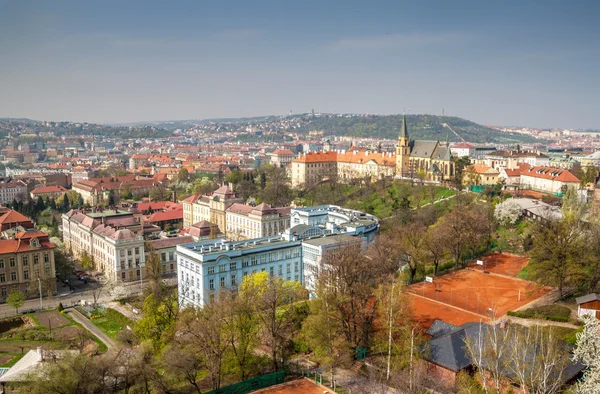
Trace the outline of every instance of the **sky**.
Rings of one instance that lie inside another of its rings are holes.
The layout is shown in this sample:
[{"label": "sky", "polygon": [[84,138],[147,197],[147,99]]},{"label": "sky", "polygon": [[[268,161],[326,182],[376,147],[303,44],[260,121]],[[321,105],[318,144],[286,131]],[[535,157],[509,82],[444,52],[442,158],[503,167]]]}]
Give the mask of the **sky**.
[{"label": "sky", "polygon": [[482,124],[539,127],[600,128],[600,22],[600,2],[595,0],[525,0],[481,1],[451,0],[379,1],[329,0],[160,1],[0,0],[0,117],[24,117],[42,120],[66,120],[105,123],[277,115],[308,112],[363,113],[379,114],[420,113],[456,115]]}]

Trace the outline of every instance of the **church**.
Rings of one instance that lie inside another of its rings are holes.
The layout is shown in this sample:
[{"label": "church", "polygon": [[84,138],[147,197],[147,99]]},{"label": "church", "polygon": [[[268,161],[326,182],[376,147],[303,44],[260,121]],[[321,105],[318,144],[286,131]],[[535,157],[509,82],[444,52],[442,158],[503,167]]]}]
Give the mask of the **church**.
[{"label": "church", "polygon": [[325,180],[346,182],[352,179],[365,178],[377,179],[396,176],[408,179],[422,179],[436,181],[452,180],[455,175],[455,164],[449,146],[440,146],[439,141],[416,140],[410,141],[407,130],[406,118],[404,117],[395,154],[391,152],[387,153],[379,151],[362,150],[352,147],[346,151],[327,150],[315,152],[309,152],[295,159],[289,164],[292,187],[311,187]]},{"label": "church", "polygon": [[403,117],[403,122],[396,148],[396,175],[405,178],[421,178],[438,181],[454,179],[455,173],[455,165],[448,142],[445,146],[440,146],[439,141],[417,140],[410,141],[407,130],[406,117]]}]

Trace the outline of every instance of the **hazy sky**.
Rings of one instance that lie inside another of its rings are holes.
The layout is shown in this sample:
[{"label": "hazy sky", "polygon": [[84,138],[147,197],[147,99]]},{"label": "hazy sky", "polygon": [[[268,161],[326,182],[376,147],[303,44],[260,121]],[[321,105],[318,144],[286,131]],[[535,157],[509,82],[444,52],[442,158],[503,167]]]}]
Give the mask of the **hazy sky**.
[{"label": "hazy sky", "polygon": [[27,117],[36,119],[110,122],[250,116],[307,112],[313,109],[324,112],[397,113],[425,113],[455,115],[482,123],[547,127],[600,128],[600,0],[476,1],[445,0],[435,1],[327,1],[255,0],[233,1],[86,1],[0,0],[0,116]]}]

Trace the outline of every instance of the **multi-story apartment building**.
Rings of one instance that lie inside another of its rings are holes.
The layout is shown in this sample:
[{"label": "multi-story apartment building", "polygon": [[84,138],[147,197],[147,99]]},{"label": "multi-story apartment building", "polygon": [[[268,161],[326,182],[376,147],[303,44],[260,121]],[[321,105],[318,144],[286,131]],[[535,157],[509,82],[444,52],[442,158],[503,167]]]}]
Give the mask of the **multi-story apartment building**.
[{"label": "multi-story apartment building", "polygon": [[290,215],[291,207],[273,208],[268,204],[262,203],[257,206],[253,206],[245,204],[235,203],[226,210],[226,234],[229,239],[236,240],[255,238],[261,238],[278,235],[290,227]]},{"label": "multi-story apartment building", "polygon": [[10,238],[0,240],[0,300],[4,301],[13,289],[18,289],[28,297],[39,296],[39,286],[45,294],[56,294],[56,283],[54,253],[54,246],[49,240],[49,235],[34,229],[15,232]]},{"label": "multi-story apartment building", "polygon": [[188,227],[194,224],[204,220],[217,225],[221,232],[225,232],[227,228],[226,223],[226,211],[232,204],[243,202],[228,186],[222,186],[209,196],[204,196],[194,195],[182,201],[184,213],[184,227]]},{"label": "multi-story apartment building", "polygon": [[[277,236],[250,239],[241,241],[209,240],[176,246],[176,252],[180,305],[204,306],[215,293],[223,289],[235,290],[246,275],[262,271],[290,280],[297,281],[304,285],[309,284],[309,291],[314,286],[315,276],[321,266],[325,264],[327,251],[348,244],[361,244],[370,242],[378,231],[380,223],[376,217],[361,212],[328,205],[296,209],[292,209],[290,216],[293,226]],[[308,262],[311,271],[305,270],[304,249],[310,254]]]},{"label": "multi-story apartment building", "polygon": [[80,258],[85,254],[90,256],[96,269],[103,272],[107,278],[116,281],[131,281],[140,279],[145,263],[145,255],[143,233],[143,228],[138,218],[128,211],[114,210],[72,210],[62,215],[63,227],[63,238],[67,249],[71,251],[75,257]]},{"label": "multi-story apartment building", "polygon": [[27,186],[24,182],[20,181],[16,181],[12,182],[6,182],[0,183],[0,204],[8,204],[15,200],[26,200],[28,197],[28,190]]},{"label": "multi-story apartment building", "polygon": [[109,196],[111,192],[118,196],[124,187],[128,188],[130,192],[143,194],[148,192],[153,188],[162,185],[160,181],[144,178],[139,179],[135,176],[122,176],[124,177],[104,178],[95,178],[78,182],[74,182],[72,189],[80,194],[85,202],[92,206],[96,206],[100,202],[108,200]]},{"label": "multi-story apartment building", "polygon": [[34,228],[34,225],[30,218],[27,217],[18,212],[13,210],[6,207],[0,207],[0,231],[4,232],[5,231],[10,229],[14,229],[20,227],[26,229],[30,229]]}]

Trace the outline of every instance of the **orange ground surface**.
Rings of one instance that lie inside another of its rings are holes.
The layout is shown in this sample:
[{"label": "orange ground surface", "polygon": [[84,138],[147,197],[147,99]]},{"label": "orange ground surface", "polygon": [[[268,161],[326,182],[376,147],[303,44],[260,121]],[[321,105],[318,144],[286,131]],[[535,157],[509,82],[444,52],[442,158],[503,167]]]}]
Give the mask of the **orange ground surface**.
[{"label": "orange ground surface", "polygon": [[321,385],[318,385],[312,381],[308,379],[304,378],[288,382],[283,384],[260,390],[251,393],[258,394],[313,394],[334,393],[334,392]]},{"label": "orange ground surface", "polygon": [[530,190],[521,190],[518,192],[507,190],[508,191],[504,191],[504,193],[508,193],[514,195],[516,195],[522,197],[527,197],[531,198],[540,199],[542,198],[544,194],[543,193]]},{"label": "orange ground surface", "polygon": [[[456,325],[490,319],[492,315],[498,318],[504,316],[507,311],[516,309],[540,297],[550,291],[551,287],[541,287],[531,282],[492,274],[482,273],[479,268],[473,269],[469,268],[434,278],[433,283],[419,283],[407,287],[408,292],[419,296],[410,296],[412,301],[414,320],[427,330],[434,319],[441,319]],[[496,267],[499,271],[506,270],[501,260]]]},{"label": "orange ground surface", "polygon": [[[528,264],[530,258],[516,255],[499,253],[501,254],[491,254],[480,259],[484,262],[483,268],[488,272],[496,273],[516,277],[521,270]],[[476,263],[471,263],[470,267],[477,270],[482,270],[482,266],[477,266]]]}]

